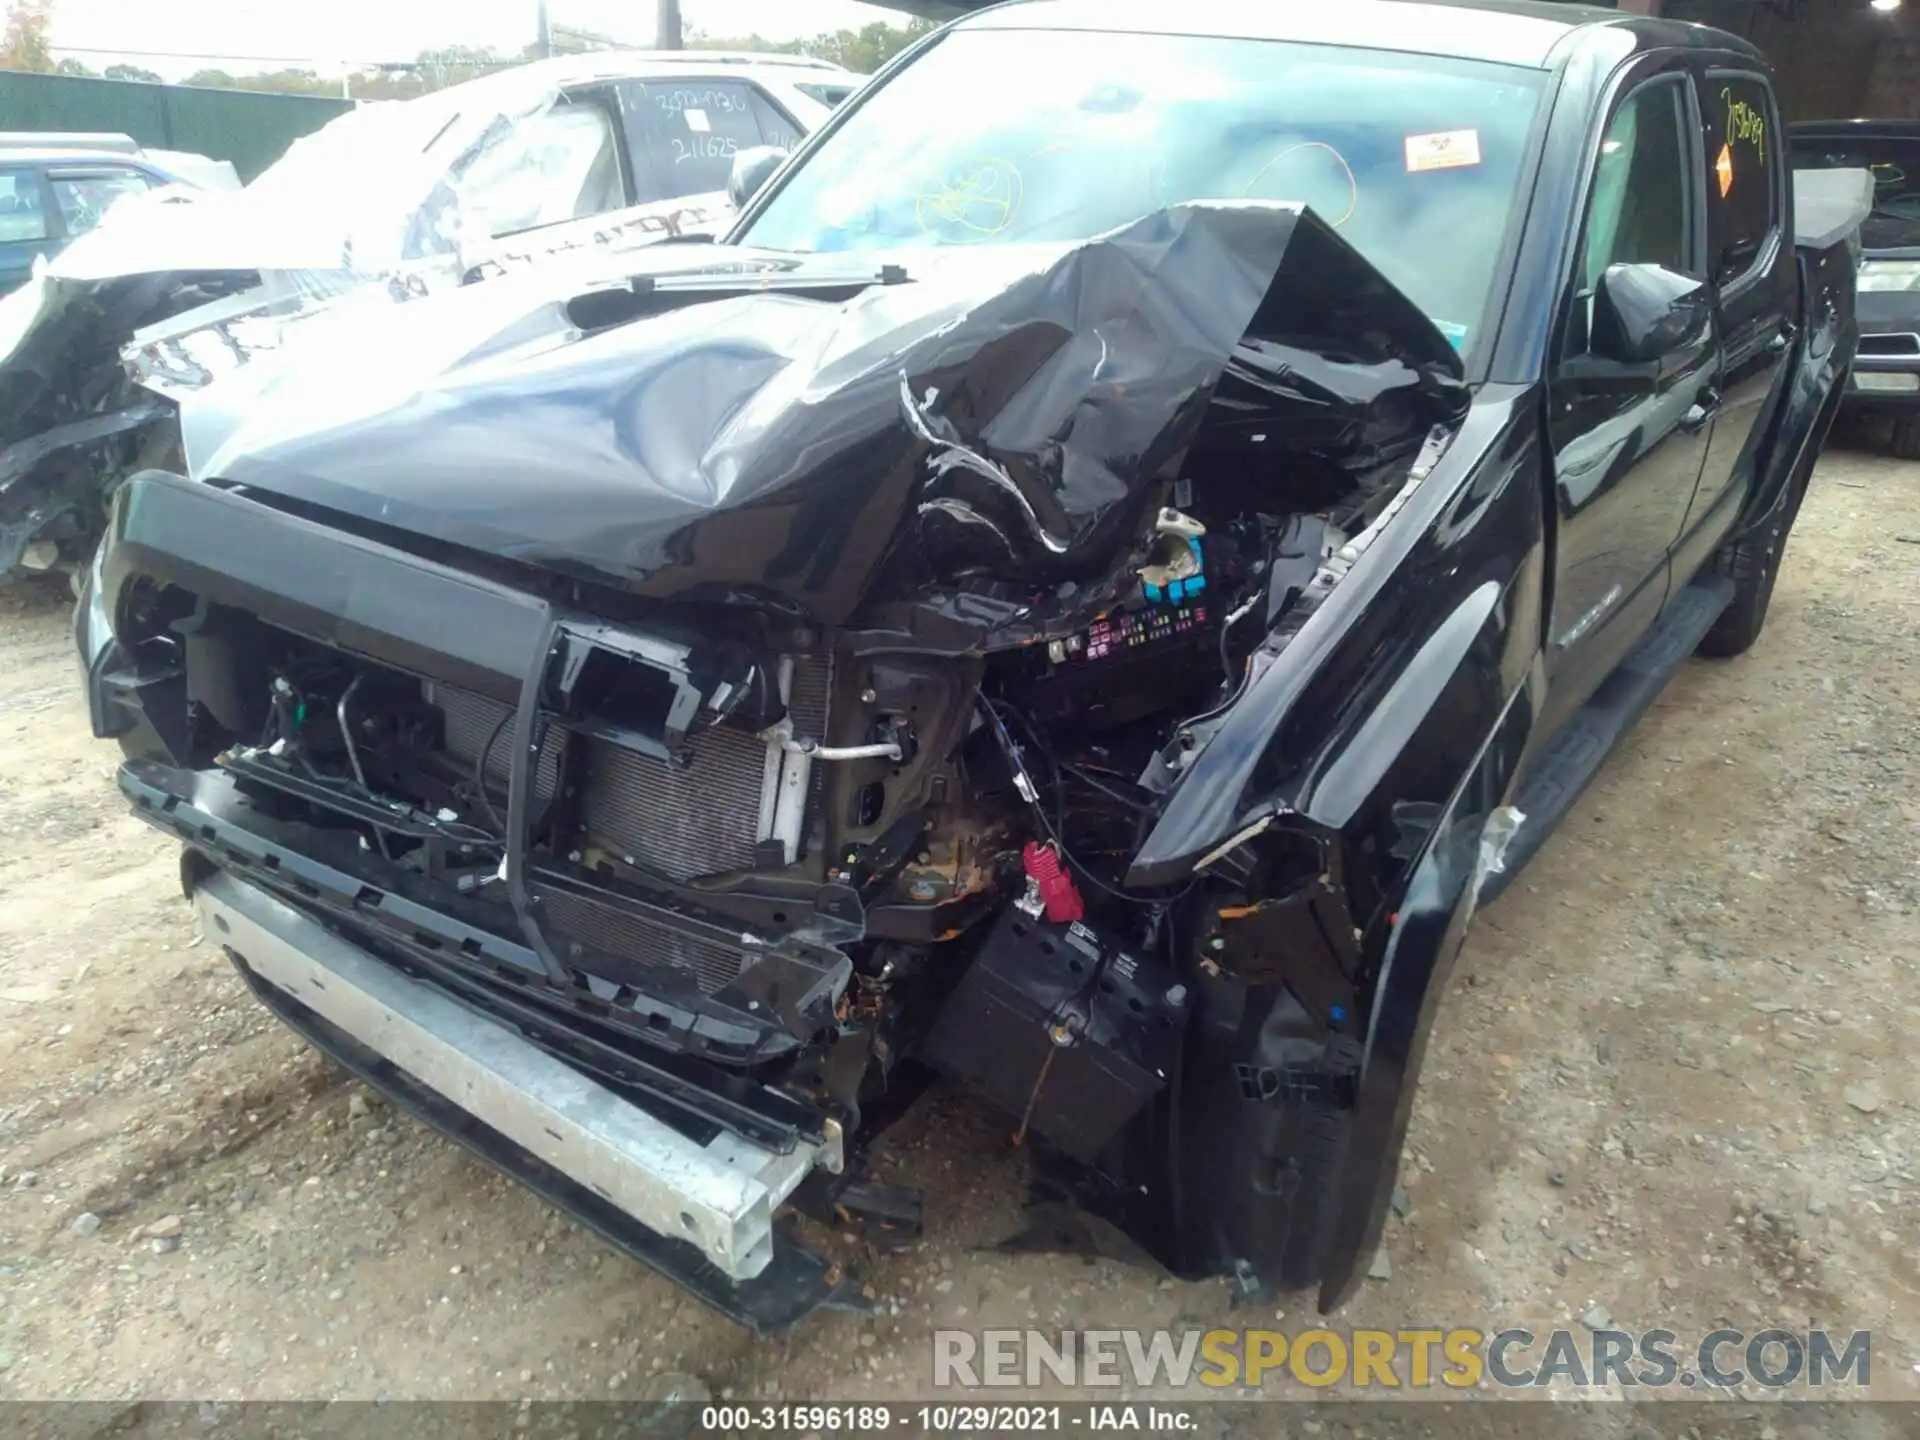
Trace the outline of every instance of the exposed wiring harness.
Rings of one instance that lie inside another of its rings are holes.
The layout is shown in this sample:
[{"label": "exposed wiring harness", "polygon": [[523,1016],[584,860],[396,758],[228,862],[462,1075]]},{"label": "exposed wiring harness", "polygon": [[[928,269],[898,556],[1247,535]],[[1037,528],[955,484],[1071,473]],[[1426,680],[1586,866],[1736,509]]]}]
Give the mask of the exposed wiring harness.
[{"label": "exposed wiring harness", "polygon": [[[308,754],[302,735],[310,707],[304,692],[283,677],[276,677],[272,689],[272,711],[265,722],[257,749],[269,757],[296,765],[308,781],[343,794],[356,794],[384,804],[367,779],[351,735],[347,732],[349,704],[358,679],[351,683],[342,695],[335,712],[353,774],[349,776],[328,775],[317,768]],[[443,837],[460,844],[498,848],[504,846],[503,833],[491,833],[479,826],[433,816],[433,825]],[[476,763],[476,778],[512,711],[491,734]],[[505,830],[482,785],[478,785],[478,798],[500,832]],[[385,838],[376,824],[376,840],[385,852]]]},{"label": "exposed wiring harness", "polygon": [[[1013,774],[1016,789],[1033,811],[1042,829],[1065,863],[1082,879],[1110,898],[1128,904],[1158,908],[1169,906],[1185,898],[1198,884],[1196,877],[1172,895],[1134,891],[1108,883],[1072,852],[1065,840],[1065,778],[1069,770],[1057,759],[1041,731],[1014,707],[1003,700],[997,704],[983,694],[978,697],[987,722]],[[1001,709],[1016,718],[1046,762],[1050,787],[1053,791],[1054,813],[1050,816],[1025,761],[1023,749],[1014,738]],[[1093,785],[1116,800],[1121,799],[1103,785]],[[1150,813],[1150,807],[1139,805],[1141,813]],[[1077,778],[1093,784],[1084,773]]]},{"label": "exposed wiring harness", "polygon": [[472,778],[472,786],[475,797],[493,824],[499,836],[504,837],[506,827],[487,793],[485,774],[486,763],[507,725],[514,717],[515,711],[509,708],[502,715],[476,753]]}]

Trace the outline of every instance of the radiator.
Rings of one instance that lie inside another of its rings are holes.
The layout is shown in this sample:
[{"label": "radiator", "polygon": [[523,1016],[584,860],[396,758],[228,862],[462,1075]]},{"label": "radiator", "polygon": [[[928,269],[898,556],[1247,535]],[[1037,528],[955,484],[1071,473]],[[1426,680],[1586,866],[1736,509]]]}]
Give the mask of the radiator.
[{"label": "radiator", "polygon": [[[580,823],[587,840],[676,881],[752,866],[760,839],[768,744],[752,735],[720,726],[702,731],[690,742],[686,766],[670,764],[599,739],[571,737],[557,727],[545,743],[533,786],[538,801],[554,794],[559,753],[568,745],[584,745]],[[745,952],[694,940],[586,902],[553,895],[545,900],[547,916],[557,932],[640,965],[668,965],[694,974],[709,994],[736,977],[746,961]],[[437,682],[427,687],[427,699],[444,712],[447,753],[468,767],[486,746],[485,770],[502,788],[510,769],[512,720],[508,705]],[[796,656],[789,706],[796,734],[825,738],[831,672],[826,657]],[[816,766],[812,784],[816,797],[822,777]]]}]

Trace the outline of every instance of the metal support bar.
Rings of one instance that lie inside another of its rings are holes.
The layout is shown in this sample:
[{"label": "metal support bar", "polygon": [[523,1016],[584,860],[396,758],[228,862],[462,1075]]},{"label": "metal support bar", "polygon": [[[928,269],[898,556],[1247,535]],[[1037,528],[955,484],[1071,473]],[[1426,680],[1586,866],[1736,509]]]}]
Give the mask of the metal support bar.
[{"label": "metal support bar", "polygon": [[785,1154],[764,1149],[725,1131],[700,1144],[515,1034],[383,963],[256,887],[223,873],[205,878],[194,894],[209,940],[233,951],[251,972],[464,1111],[663,1236],[688,1242],[736,1283],[761,1273],[774,1256],[773,1214],[815,1167],[838,1168],[842,1162],[841,1142],[830,1126],[824,1144],[801,1144]]}]

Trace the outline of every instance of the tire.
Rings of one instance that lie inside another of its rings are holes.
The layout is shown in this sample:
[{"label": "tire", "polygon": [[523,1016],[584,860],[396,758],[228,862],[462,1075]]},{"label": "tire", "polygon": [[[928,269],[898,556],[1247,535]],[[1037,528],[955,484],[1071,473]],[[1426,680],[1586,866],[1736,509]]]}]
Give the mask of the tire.
[{"label": "tire", "polygon": [[1892,423],[1888,452],[1894,457],[1907,460],[1920,460],[1920,413],[1904,413],[1895,417]]},{"label": "tire", "polygon": [[1782,512],[1762,527],[1720,549],[1708,563],[1704,572],[1726,576],[1734,581],[1736,589],[1733,599],[1697,647],[1695,653],[1705,658],[1730,658],[1746,653],[1756,641],[1764,626],[1785,546],[1805,492],[1805,480],[1798,482]]}]

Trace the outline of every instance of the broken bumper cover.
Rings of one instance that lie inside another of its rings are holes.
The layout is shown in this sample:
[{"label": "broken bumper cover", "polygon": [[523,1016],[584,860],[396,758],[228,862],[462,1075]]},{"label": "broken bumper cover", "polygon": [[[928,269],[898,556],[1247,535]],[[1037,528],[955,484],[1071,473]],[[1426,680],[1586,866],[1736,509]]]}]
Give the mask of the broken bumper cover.
[{"label": "broken bumper cover", "polygon": [[824,1263],[775,1231],[774,1213],[815,1167],[840,1168],[838,1137],[778,1154],[723,1131],[703,1143],[641,1109],[493,1020],[404,974],[267,892],[228,873],[215,872],[196,885],[194,898],[209,940],[226,948],[259,998],[304,1037],[394,1100],[717,1308],[757,1330],[778,1330],[823,1303],[845,1300]]}]

